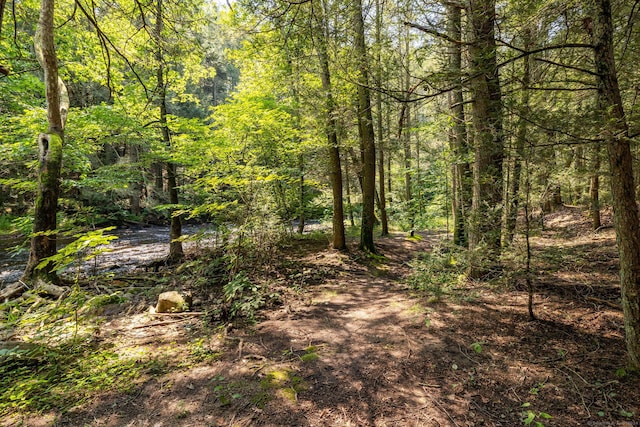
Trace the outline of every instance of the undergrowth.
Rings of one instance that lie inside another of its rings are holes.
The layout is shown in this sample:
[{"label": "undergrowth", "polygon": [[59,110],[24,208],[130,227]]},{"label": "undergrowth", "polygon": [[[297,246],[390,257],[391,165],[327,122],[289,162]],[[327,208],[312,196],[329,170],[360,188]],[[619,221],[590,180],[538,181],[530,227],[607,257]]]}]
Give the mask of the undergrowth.
[{"label": "undergrowth", "polygon": [[21,338],[21,341],[6,341],[0,355],[0,416],[16,411],[40,412],[54,409],[64,411],[81,404],[97,392],[113,390],[127,392],[135,386],[137,380],[153,361],[139,356],[123,356],[114,351],[98,347],[94,334],[99,324],[98,320],[93,314],[95,309],[108,304],[124,302],[123,297],[118,294],[93,296],[75,286],[67,296],[54,301],[45,299],[36,295],[30,295],[0,305],[1,324],[0,330],[3,334]]},{"label": "undergrowth", "polygon": [[415,290],[427,297],[429,302],[440,302],[445,296],[452,295],[456,288],[460,286],[466,279],[465,272],[467,268],[466,255],[465,251],[453,245],[444,245],[425,253],[411,262],[412,271],[407,279],[408,284]]}]

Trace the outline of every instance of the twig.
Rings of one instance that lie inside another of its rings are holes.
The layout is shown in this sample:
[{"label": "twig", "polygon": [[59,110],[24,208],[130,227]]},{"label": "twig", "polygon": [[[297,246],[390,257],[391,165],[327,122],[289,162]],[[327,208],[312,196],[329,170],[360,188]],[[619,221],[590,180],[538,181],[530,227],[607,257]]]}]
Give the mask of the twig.
[{"label": "twig", "polygon": [[[461,427],[449,413],[436,399],[429,396],[428,396],[431,401],[443,412],[444,412],[451,421],[456,427]],[[423,389],[426,393],[426,390],[424,386]]]},{"label": "twig", "polygon": [[173,313],[147,313],[154,316],[168,317],[191,316],[195,316],[204,315],[207,313],[205,312],[177,312]]},{"label": "twig", "polygon": [[586,403],[583,395],[580,391],[572,377],[569,375],[568,377],[573,386],[580,397],[582,404],[585,409],[587,413],[589,418],[591,417],[591,414],[588,407]]},{"label": "twig", "polygon": [[597,302],[595,303],[606,305],[612,308],[619,309],[621,308],[621,305],[617,303],[614,303],[610,301],[602,299],[595,297],[587,296],[583,299],[590,301]]},{"label": "twig", "polygon": [[432,384],[422,383],[418,383],[424,388],[426,387],[431,388],[441,388],[442,386],[438,384]]},{"label": "twig", "polygon": [[479,362],[473,359],[469,356],[463,351],[461,346],[458,344],[459,349],[460,353],[464,356],[469,360],[475,364],[478,364]]},{"label": "twig", "polygon": [[175,319],[177,320],[166,321],[156,322],[140,325],[138,325],[131,328],[133,329],[138,329],[150,327],[160,326],[177,323],[178,323],[183,321],[187,319]]}]

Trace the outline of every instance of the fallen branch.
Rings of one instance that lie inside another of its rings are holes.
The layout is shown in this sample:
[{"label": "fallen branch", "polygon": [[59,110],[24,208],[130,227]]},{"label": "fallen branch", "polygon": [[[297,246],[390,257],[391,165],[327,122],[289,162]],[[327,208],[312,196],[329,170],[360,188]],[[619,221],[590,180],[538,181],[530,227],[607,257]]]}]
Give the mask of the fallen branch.
[{"label": "fallen branch", "polygon": [[610,301],[594,297],[588,296],[585,297],[586,300],[591,301],[611,307],[616,309],[620,309],[621,307],[620,303],[615,303]]},{"label": "fallen branch", "polygon": [[177,323],[181,322],[188,319],[175,319],[177,320],[163,321],[156,322],[140,325],[138,325],[131,328],[133,329],[138,329],[150,327],[161,326]]},{"label": "fallen branch", "polygon": [[177,312],[173,313],[147,313],[154,316],[166,316],[170,317],[187,316],[195,316],[204,315],[207,313],[205,312]]},{"label": "fallen branch", "polygon": [[0,300],[7,300],[22,295],[26,291],[27,287],[24,283],[18,282],[9,285],[0,291]]}]

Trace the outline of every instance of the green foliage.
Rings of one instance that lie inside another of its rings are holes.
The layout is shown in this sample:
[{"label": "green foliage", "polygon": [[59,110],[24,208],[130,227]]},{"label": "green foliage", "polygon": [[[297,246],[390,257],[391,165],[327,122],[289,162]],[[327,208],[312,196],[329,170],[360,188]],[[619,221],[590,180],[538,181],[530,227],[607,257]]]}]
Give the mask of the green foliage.
[{"label": "green foliage", "polygon": [[73,235],[76,239],[57,252],[54,256],[44,258],[36,268],[43,268],[52,264],[55,271],[60,272],[75,261],[87,261],[93,259],[102,253],[110,251],[110,249],[104,247],[117,238],[117,236],[111,235],[104,235],[105,232],[115,229],[115,227],[109,227],[101,229]]},{"label": "green foliage", "polygon": [[27,350],[14,355],[0,363],[0,414],[18,411],[41,411],[54,410],[63,411],[82,403],[99,391],[128,391],[136,386],[136,381],[158,361],[152,359],[120,354],[112,350],[98,348],[93,340],[96,323],[93,317],[93,309],[109,304],[123,302],[123,297],[118,293],[92,297],[75,286],[70,292],[57,301],[51,301],[32,295],[0,304],[0,326],[14,330],[24,337],[29,346]]},{"label": "green foliage", "polygon": [[[533,425],[535,427],[546,427],[542,422],[537,420],[543,419],[541,420],[547,420],[552,419],[552,416],[547,413],[543,412],[535,412],[528,409],[522,413],[522,421],[525,426]],[[531,406],[531,405],[528,401],[522,405],[523,408],[527,408]]]},{"label": "green foliage", "polygon": [[466,267],[465,252],[451,245],[436,249],[411,262],[412,271],[407,280],[411,287],[425,294],[433,302],[439,302],[444,296],[452,293],[454,288],[460,285],[465,279],[465,271]]},{"label": "green foliage", "polygon": [[485,343],[487,342],[475,342],[470,345],[470,346],[474,351],[474,352],[478,354],[482,353],[483,349],[483,345],[487,344]]},{"label": "green foliage", "polygon": [[97,392],[104,391],[127,391],[136,385],[136,381],[150,362],[122,356],[107,350],[94,350],[90,341],[77,340],[57,347],[37,347],[37,370],[28,364],[35,359],[24,358],[26,364],[16,361],[0,364],[0,415],[17,410],[44,411],[53,409],[64,410],[80,404]]},{"label": "green foliage", "polygon": [[226,302],[230,307],[229,316],[232,318],[239,316],[245,317],[251,321],[255,319],[256,312],[266,304],[266,293],[264,288],[253,283],[249,279],[244,273],[239,273],[228,282],[223,288],[224,297]]}]

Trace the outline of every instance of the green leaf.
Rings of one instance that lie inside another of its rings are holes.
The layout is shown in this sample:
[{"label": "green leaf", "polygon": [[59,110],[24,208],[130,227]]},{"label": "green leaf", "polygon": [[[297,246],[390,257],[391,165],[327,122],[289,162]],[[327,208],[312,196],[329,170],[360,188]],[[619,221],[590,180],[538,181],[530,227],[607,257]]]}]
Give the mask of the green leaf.
[{"label": "green leaf", "polygon": [[634,412],[629,412],[623,409],[620,410],[620,415],[626,417],[630,418],[634,416]]},{"label": "green leaf", "polygon": [[526,425],[530,425],[533,421],[535,418],[535,413],[531,411],[527,411],[526,416],[523,420],[523,423]]}]

